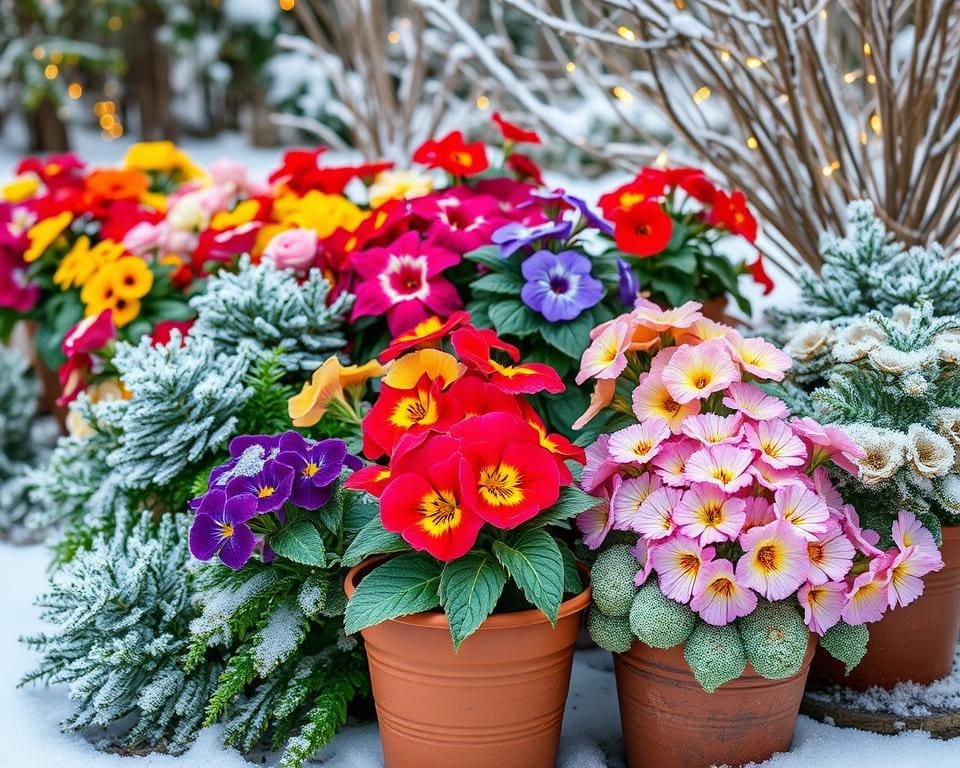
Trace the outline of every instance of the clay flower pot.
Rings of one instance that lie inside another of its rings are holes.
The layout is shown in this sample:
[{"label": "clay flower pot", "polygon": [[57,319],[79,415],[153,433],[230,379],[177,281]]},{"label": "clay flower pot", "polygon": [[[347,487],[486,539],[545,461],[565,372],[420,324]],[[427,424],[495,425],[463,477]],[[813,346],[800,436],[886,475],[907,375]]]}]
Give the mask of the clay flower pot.
[{"label": "clay flower pot", "polygon": [[684,658],[682,645],[667,649],[657,649],[636,641],[627,653],[614,655],[616,680],[621,714],[627,768],[708,768],[715,765],[739,766],[754,761],[764,761],[775,753],[789,750],[802,697],[816,642],[812,635],[803,665],[795,676],[778,680],[764,679],[748,664],[741,677],[723,685],[713,693],[707,693],[696,680]]},{"label": "clay flower pot", "polygon": [[[379,724],[384,759],[386,768],[495,768],[551,768],[555,767],[563,713],[568,690],[575,642],[580,631],[582,614],[590,602],[590,588],[561,604],[556,628],[537,610],[492,615],[455,653],[445,615],[439,611],[402,617],[362,630]],[[345,578],[345,590],[349,599],[358,582],[381,558],[374,558],[354,567]]]},{"label": "clay flower pot", "polygon": [[878,622],[868,625],[870,635],[865,658],[847,676],[843,665],[821,649],[816,654],[810,680],[837,684],[860,690],[875,686],[889,689],[904,681],[927,684],[947,676],[951,670],[960,629],[960,526],[943,528],[941,554],[944,561],[944,569],[924,576],[924,593],[910,605],[890,611]]}]

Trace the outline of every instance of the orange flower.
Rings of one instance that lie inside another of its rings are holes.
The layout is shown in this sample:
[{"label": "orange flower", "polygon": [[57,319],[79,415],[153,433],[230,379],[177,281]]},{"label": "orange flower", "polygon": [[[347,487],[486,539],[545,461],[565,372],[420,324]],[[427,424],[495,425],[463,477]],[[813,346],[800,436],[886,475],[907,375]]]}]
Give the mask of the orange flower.
[{"label": "orange flower", "polygon": [[120,170],[116,169],[104,169],[95,171],[86,178],[85,183],[87,191],[95,197],[112,201],[116,200],[137,199],[149,190],[149,179],[142,171],[133,168]]},{"label": "orange flower", "polygon": [[452,355],[435,349],[423,349],[402,356],[393,363],[383,380],[388,386],[401,390],[410,390],[415,388],[425,374],[431,381],[439,381],[443,390],[464,374],[465,366]]},{"label": "orange flower", "polygon": [[375,360],[362,365],[343,366],[337,356],[330,356],[314,373],[310,381],[304,384],[300,392],[288,400],[288,413],[295,427],[308,427],[317,424],[328,410],[336,408],[341,414],[345,412],[359,423],[359,417],[351,408],[344,395],[344,389],[353,390],[360,389],[371,378],[381,377],[386,370]]}]

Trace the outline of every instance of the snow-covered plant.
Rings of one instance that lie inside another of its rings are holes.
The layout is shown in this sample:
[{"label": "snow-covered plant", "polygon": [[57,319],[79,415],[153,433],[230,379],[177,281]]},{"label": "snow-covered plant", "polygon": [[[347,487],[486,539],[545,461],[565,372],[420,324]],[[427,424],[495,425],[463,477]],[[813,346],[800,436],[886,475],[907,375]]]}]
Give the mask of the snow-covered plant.
[{"label": "snow-covered plant", "polygon": [[279,764],[285,768],[298,768],[336,733],[346,719],[349,703],[368,689],[365,659],[355,640],[344,636],[342,617],[346,602],[343,590],[344,555],[357,533],[376,516],[376,506],[362,503],[360,494],[342,491],[340,477],[344,470],[360,466],[341,439],[311,441],[292,430],[276,436],[244,435],[231,441],[231,459],[211,472],[203,494],[191,503],[197,510],[190,536],[191,550],[199,559],[223,561],[199,568],[195,598],[200,614],[191,624],[192,644],[189,667],[202,663],[209,648],[222,648],[227,663],[207,707],[206,723],[226,719],[225,742],[247,753],[266,740],[274,750],[283,749]]},{"label": "snow-covered plant", "polygon": [[65,729],[76,730],[124,721],[129,727],[123,738],[128,745],[162,746],[173,753],[184,750],[204,718],[204,705],[215,686],[222,667],[210,662],[184,671],[188,650],[188,624],[192,615],[186,566],[189,556],[186,540],[175,517],[165,516],[155,523],[146,512],[139,520],[123,516],[112,535],[97,537],[91,549],[81,552],[56,574],[47,592],[38,599],[43,618],[52,625],[52,630],[23,640],[42,654],[42,661],[20,684],[36,681],[69,685],[70,697],[78,703],[74,713],[60,724]]},{"label": "snow-covered plant", "polygon": [[[806,323],[827,323],[832,327],[839,327],[873,310],[889,315],[898,305],[912,306],[923,300],[930,302],[934,316],[960,315],[960,259],[946,257],[942,248],[937,245],[926,248],[915,246],[908,248],[895,240],[875,211],[872,202],[860,200],[852,203],[847,207],[848,231],[845,237],[825,232],[821,239],[820,253],[823,261],[819,276],[807,268],[799,276],[801,298],[795,307],[771,310],[770,319],[777,325],[788,329],[782,333],[788,338],[793,336],[796,326]],[[801,345],[813,343],[811,326],[806,326]]]},{"label": "snow-covered plant", "polygon": [[330,353],[346,346],[341,327],[353,301],[352,294],[342,294],[330,302],[330,284],[318,269],[311,270],[305,281],[299,282],[292,271],[279,269],[268,259],[255,266],[244,256],[236,273],[222,272],[208,281],[206,292],[194,298],[190,304],[199,314],[191,335],[209,339],[216,351],[235,355],[243,342],[257,359],[277,349],[281,351],[281,362],[288,371],[315,370]]},{"label": "snow-covered plant", "polygon": [[936,534],[940,524],[960,523],[960,316],[939,317],[931,302],[923,302],[914,308],[898,307],[889,315],[873,311],[838,330],[816,355],[823,361],[826,380],[802,401],[817,419],[838,424],[864,451],[858,479],[848,478],[841,489],[846,500],[855,504],[865,525],[889,535],[892,521],[901,509],[910,509]]}]

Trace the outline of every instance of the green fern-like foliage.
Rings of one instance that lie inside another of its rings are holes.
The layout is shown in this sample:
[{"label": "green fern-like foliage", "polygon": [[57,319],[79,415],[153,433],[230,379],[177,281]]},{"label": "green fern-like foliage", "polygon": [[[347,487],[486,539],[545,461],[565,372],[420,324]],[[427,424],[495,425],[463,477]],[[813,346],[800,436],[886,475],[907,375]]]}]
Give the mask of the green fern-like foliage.
[{"label": "green fern-like foliage", "polygon": [[254,266],[244,256],[237,273],[223,272],[209,279],[205,293],[192,299],[190,304],[199,314],[191,333],[210,339],[220,353],[236,354],[241,344],[245,345],[255,359],[272,355],[279,349],[279,361],[287,371],[313,371],[329,355],[345,346],[342,325],[353,302],[353,295],[343,294],[329,302],[330,284],[317,269],[311,270],[305,282],[299,283],[292,271],[279,269],[268,259]]},{"label": "green fern-like foliage", "polygon": [[168,515],[155,522],[146,513],[139,519],[120,514],[113,536],[98,536],[88,550],[79,551],[72,561],[60,569],[47,592],[38,599],[43,618],[53,626],[52,631],[24,639],[27,644],[41,653],[40,665],[23,680],[69,685],[70,697],[77,703],[74,712],[61,724],[64,729],[77,730],[124,721],[128,727],[121,740],[130,747],[160,747],[175,753],[184,750],[204,719],[204,704],[216,685],[221,667],[214,661],[196,665],[188,672],[184,671],[188,650],[188,625],[192,615],[186,566],[189,558],[186,540],[175,518]]},{"label": "green fern-like foliage", "polygon": [[288,401],[296,392],[293,386],[286,382],[287,371],[283,363],[283,351],[278,349],[259,357],[246,375],[245,383],[250,395],[240,412],[238,434],[276,434],[290,428],[291,422],[288,413]]}]

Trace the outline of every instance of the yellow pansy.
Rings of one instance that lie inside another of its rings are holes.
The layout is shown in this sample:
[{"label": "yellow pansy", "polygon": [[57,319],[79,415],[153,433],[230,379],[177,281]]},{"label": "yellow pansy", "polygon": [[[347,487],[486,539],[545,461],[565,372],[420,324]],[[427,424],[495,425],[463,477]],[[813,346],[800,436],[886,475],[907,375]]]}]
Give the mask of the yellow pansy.
[{"label": "yellow pansy", "polygon": [[433,182],[430,177],[412,170],[387,170],[378,174],[374,182],[369,189],[369,202],[372,207],[376,208],[393,199],[410,199],[428,194],[433,188]]},{"label": "yellow pansy", "polygon": [[3,200],[13,203],[18,203],[33,197],[39,188],[39,180],[35,174],[22,174],[8,183],[0,190]]},{"label": "yellow pansy", "polygon": [[81,286],[87,282],[97,269],[97,263],[90,255],[90,238],[83,234],[74,244],[70,251],[62,259],[53,277],[53,282],[64,291],[76,286]]},{"label": "yellow pansy", "polygon": [[255,200],[246,200],[241,202],[231,211],[222,211],[217,213],[213,218],[211,222],[211,227],[218,230],[231,229],[253,221],[259,212],[260,208],[260,203]]},{"label": "yellow pansy", "polygon": [[344,196],[326,194],[313,189],[301,198],[292,211],[284,216],[281,220],[285,225],[315,230],[319,239],[327,238],[340,228],[350,231],[354,231],[368,215]]},{"label": "yellow pansy", "polygon": [[153,285],[154,276],[144,260],[136,256],[125,256],[114,263],[103,268],[108,275],[114,290],[115,295],[124,299],[139,299],[148,294]]},{"label": "yellow pansy", "polygon": [[42,220],[29,229],[27,234],[30,244],[23,257],[26,262],[31,263],[37,260],[60,236],[73,220],[73,215],[67,210],[55,216]]},{"label": "yellow pansy", "polygon": [[177,173],[184,179],[200,178],[204,175],[201,169],[195,165],[188,155],[170,141],[159,141],[155,142],[140,142],[131,146],[124,159],[124,165],[128,168],[135,168],[147,172]]}]

